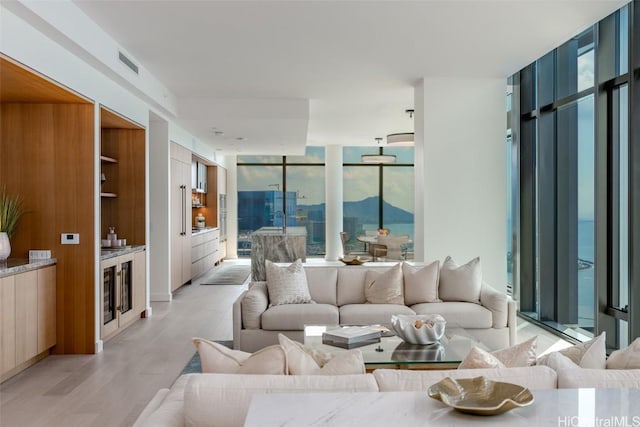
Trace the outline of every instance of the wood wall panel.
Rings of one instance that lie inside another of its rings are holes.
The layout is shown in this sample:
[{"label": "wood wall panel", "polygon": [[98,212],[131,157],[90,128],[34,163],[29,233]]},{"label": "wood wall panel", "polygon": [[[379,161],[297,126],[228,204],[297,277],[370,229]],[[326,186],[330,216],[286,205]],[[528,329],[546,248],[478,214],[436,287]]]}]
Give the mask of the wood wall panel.
[{"label": "wood wall panel", "polygon": [[[93,353],[95,340],[94,332],[95,262],[94,210],[95,191],[94,160],[96,156],[94,145],[94,106],[90,104],[21,104],[3,103],[1,107],[2,118],[0,125],[0,179],[10,192],[23,195],[29,212],[23,217],[12,239],[12,257],[26,257],[29,249],[50,249],[57,260],[57,344],[54,353]],[[64,232],[80,233],[80,245],[60,245],[60,235]]]}]

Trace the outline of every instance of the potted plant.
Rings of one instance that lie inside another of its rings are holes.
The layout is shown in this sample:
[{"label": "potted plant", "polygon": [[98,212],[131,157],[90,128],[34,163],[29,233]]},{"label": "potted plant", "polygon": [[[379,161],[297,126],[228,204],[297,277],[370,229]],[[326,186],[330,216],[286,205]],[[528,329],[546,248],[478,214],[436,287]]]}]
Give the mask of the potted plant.
[{"label": "potted plant", "polygon": [[11,249],[9,239],[12,235],[20,218],[25,212],[23,201],[20,196],[12,196],[8,194],[4,185],[1,189],[0,198],[0,262],[5,262],[11,253]]}]

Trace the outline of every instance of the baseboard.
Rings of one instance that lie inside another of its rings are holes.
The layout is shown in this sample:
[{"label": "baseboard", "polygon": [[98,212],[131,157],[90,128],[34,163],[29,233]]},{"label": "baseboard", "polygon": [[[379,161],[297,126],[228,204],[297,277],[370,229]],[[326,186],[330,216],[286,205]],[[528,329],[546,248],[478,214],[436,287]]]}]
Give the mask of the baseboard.
[{"label": "baseboard", "polygon": [[172,300],[172,294],[170,293],[152,293],[150,296],[150,301],[153,302],[171,302]]}]

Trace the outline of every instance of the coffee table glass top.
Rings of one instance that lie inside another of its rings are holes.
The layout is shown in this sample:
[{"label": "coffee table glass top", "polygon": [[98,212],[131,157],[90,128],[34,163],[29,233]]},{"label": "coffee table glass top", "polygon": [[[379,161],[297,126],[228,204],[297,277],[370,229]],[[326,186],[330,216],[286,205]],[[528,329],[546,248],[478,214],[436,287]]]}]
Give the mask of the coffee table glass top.
[{"label": "coffee table glass top", "polygon": [[[430,345],[415,345],[407,343],[395,335],[382,337],[380,342],[363,346],[357,348],[362,352],[365,365],[398,365],[431,364],[435,365],[444,364],[459,364],[467,355],[474,345],[487,350],[485,346],[477,341],[462,328],[448,323],[445,329],[445,333],[440,342]],[[304,345],[309,347],[331,353],[346,351],[345,349],[322,343],[322,332],[341,327],[336,325],[305,325]]]}]

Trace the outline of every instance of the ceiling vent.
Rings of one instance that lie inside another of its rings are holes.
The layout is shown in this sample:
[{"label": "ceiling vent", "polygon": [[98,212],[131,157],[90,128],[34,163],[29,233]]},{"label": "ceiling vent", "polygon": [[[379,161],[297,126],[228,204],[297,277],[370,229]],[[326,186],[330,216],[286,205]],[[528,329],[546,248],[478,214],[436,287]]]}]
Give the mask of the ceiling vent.
[{"label": "ceiling vent", "polygon": [[137,65],[130,59],[121,52],[119,50],[119,58],[122,63],[123,63],[130,69],[135,73],[137,74],[139,73],[139,69]]}]

